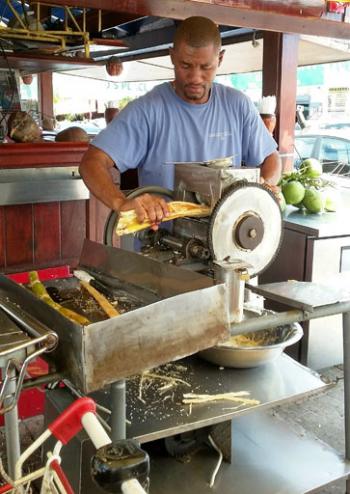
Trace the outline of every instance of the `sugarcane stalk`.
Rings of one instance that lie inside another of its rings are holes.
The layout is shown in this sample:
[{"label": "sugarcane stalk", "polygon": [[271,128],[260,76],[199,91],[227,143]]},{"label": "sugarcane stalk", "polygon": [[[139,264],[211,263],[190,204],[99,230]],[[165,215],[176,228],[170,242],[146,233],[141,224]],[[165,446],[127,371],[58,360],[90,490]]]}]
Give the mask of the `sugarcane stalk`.
[{"label": "sugarcane stalk", "polygon": [[[204,217],[210,215],[211,211],[210,207],[189,202],[179,201],[173,201],[168,203],[169,214],[161,220],[163,222],[186,216],[191,217]],[[141,223],[137,220],[136,210],[120,211],[118,222],[116,229],[116,234],[119,236],[137,232],[149,227],[154,223],[147,218]]]},{"label": "sugarcane stalk", "polygon": [[120,315],[119,311],[117,311],[115,307],[111,304],[105,296],[99,292],[87,282],[82,280],[81,279],[80,283],[83,288],[94,298],[102,309],[107,315],[110,318]]},{"label": "sugarcane stalk", "polygon": [[91,323],[86,317],[79,314],[67,308],[63,307],[57,303],[51,298],[42,282],[40,280],[37,271],[30,271],[29,274],[29,286],[34,294],[41,300],[49,305],[66,317],[72,321],[78,324],[83,325],[87,325]]}]

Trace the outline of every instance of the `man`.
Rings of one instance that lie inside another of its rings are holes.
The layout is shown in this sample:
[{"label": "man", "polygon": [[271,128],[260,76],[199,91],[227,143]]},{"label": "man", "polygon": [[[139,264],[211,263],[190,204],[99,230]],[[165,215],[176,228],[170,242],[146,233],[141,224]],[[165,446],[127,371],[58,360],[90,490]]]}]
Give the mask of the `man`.
[{"label": "man", "polygon": [[82,160],[80,172],[86,184],[93,194],[113,210],[120,211],[135,209],[140,223],[147,216],[156,225],[169,213],[165,199],[147,194],[128,200],[112,181],[109,171],[114,165],[122,172],[131,168],[138,168],[140,185],[158,185],[173,189],[174,170],[172,163],[188,161],[205,161],[233,155],[233,165],[239,167],[243,160],[247,166],[261,166],[262,180],[273,187],[279,180],[281,168],[275,142],[266,129],[253,104],[243,93],[213,82],[224,55],[221,45],[220,33],[215,23],[204,17],[190,17],[181,23],[175,34],[174,46],[170,53],[175,72],[174,81],[161,84],[142,97],[130,103],[94,140]]},{"label": "man", "polygon": [[269,96],[263,97],[258,101],[258,109],[260,116],[269,132],[273,135],[276,125],[276,117],[275,113],[276,107],[276,97],[273,95]]}]

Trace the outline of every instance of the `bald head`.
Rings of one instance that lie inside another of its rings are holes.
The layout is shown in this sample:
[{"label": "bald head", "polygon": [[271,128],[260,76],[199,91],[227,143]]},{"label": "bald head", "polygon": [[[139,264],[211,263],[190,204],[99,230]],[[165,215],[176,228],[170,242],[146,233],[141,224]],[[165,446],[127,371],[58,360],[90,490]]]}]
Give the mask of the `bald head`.
[{"label": "bald head", "polygon": [[194,48],[199,48],[212,45],[219,51],[221,47],[221,39],[219,30],[216,24],[211,20],[205,17],[195,16],[186,19],[180,24],[175,33],[174,40],[174,50],[183,42]]},{"label": "bald head", "polygon": [[209,98],[211,88],[216,75],[217,70],[223,60],[224,50],[221,50],[221,42],[219,30],[216,24],[208,18],[202,17],[190,17],[183,21],[178,28],[175,34],[174,41],[174,47],[169,49],[171,60],[174,66],[175,80],[171,83],[177,95],[185,101],[194,104],[202,104],[207,102]]}]

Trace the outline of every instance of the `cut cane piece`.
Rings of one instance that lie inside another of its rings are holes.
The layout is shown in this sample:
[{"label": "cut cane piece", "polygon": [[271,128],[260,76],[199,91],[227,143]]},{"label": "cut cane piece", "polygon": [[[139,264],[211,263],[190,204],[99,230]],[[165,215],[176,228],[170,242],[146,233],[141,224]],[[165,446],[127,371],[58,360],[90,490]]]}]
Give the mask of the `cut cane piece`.
[{"label": "cut cane piece", "polygon": [[261,401],[253,399],[243,397],[249,395],[249,392],[243,391],[239,392],[230,392],[218,394],[206,394],[184,393],[182,403],[187,404],[196,404],[213,402],[225,400],[239,403],[243,405],[250,406],[258,405]]},{"label": "cut cane piece", "polygon": [[102,309],[107,315],[110,318],[117,316],[121,315],[120,314],[115,308],[108,300],[106,297],[88,283],[88,282],[80,280],[80,283],[83,288],[94,298]]},{"label": "cut cane piece", "polygon": [[64,316],[76,323],[82,325],[87,325],[91,322],[85,317],[67,308],[63,307],[52,299],[48,293],[45,286],[41,282],[38,275],[37,271],[32,271],[28,273],[29,277],[29,286],[32,291],[36,296],[59,312]]},{"label": "cut cane piece", "polygon": [[[163,218],[162,222],[170,221],[171,220],[182,217],[203,217],[207,216],[211,213],[211,209],[207,206],[183,201],[173,201],[168,203],[169,215]],[[141,224],[138,220],[135,210],[128,211],[122,211],[120,214],[116,230],[116,234],[120,236],[140,231],[149,227],[153,224],[149,219],[145,219]]]}]

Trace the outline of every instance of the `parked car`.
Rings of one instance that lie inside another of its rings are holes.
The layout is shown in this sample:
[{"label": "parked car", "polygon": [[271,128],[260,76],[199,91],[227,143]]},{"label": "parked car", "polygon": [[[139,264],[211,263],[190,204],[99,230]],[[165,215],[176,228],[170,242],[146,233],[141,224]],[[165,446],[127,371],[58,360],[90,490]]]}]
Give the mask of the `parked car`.
[{"label": "parked car", "polygon": [[303,160],[310,157],[317,158],[323,165],[324,172],[331,173],[348,174],[350,171],[350,134],[349,138],[342,135],[331,134],[327,132],[311,134],[301,133],[295,135],[295,165],[297,169]]},{"label": "parked car", "polygon": [[319,127],[322,129],[338,130],[345,131],[350,131],[350,121],[346,121],[348,122],[336,122],[326,123]]}]

